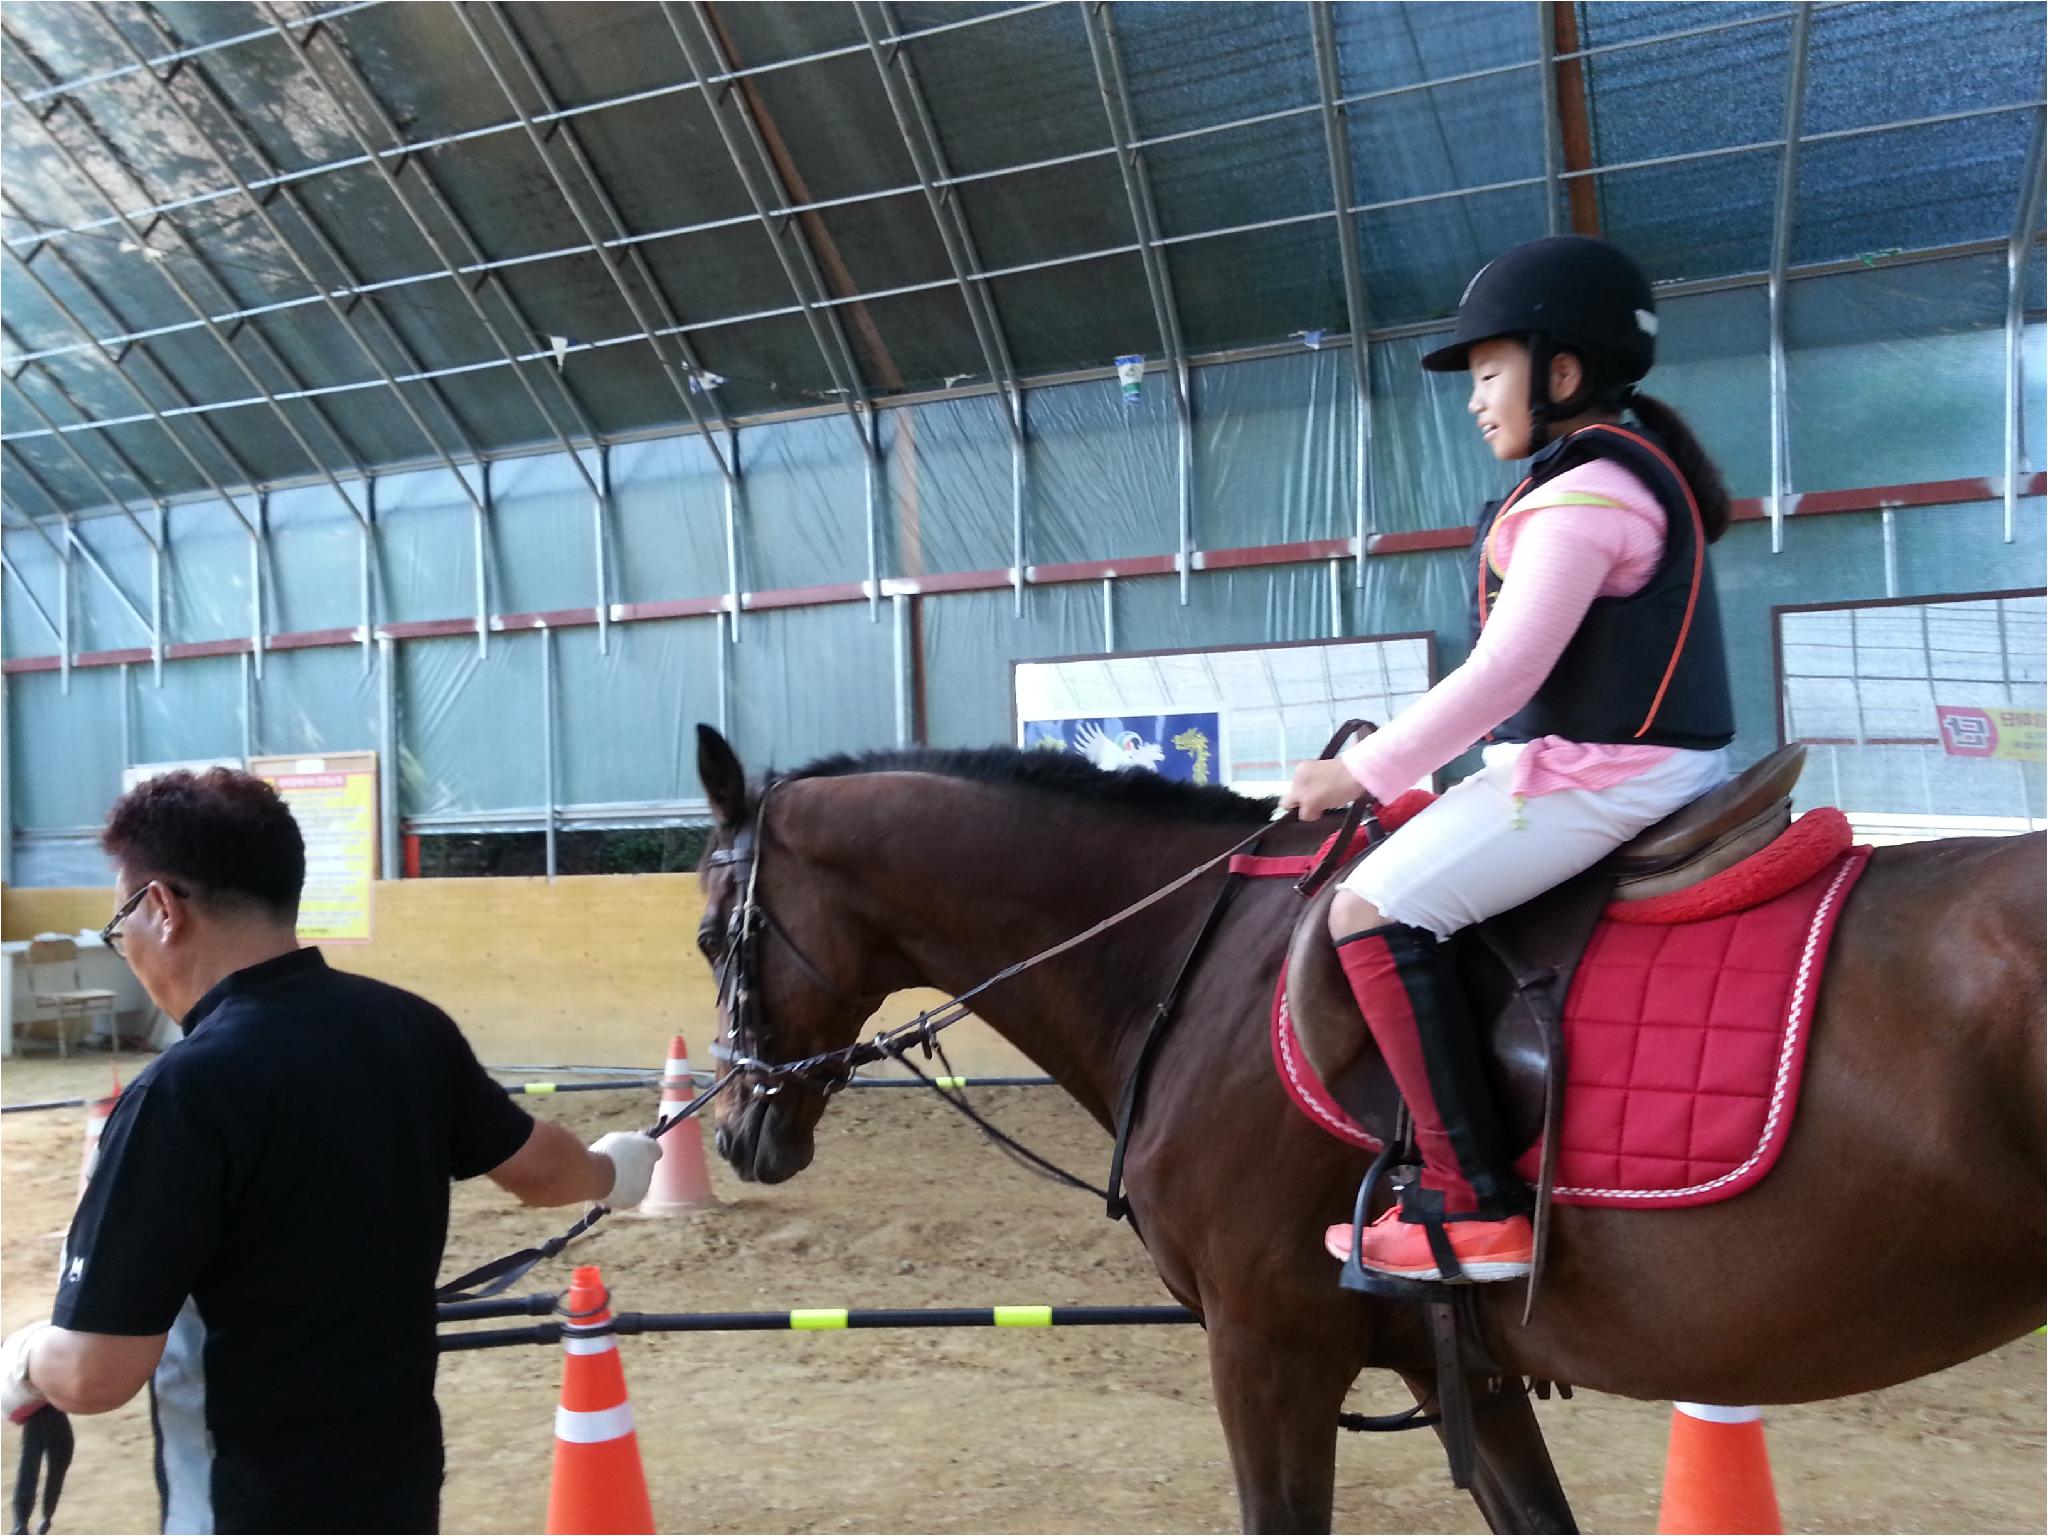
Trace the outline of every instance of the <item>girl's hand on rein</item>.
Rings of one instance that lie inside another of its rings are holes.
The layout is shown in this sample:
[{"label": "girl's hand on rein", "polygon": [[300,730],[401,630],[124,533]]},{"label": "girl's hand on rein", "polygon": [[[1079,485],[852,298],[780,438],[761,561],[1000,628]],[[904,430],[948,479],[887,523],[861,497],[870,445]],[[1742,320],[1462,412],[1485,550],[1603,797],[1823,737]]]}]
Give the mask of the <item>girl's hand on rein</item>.
[{"label": "girl's hand on rein", "polygon": [[1358,781],[1340,760],[1307,760],[1297,767],[1289,788],[1280,799],[1280,811],[1296,810],[1301,821],[1313,821],[1330,812],[1348,805],[1365,793]]}]

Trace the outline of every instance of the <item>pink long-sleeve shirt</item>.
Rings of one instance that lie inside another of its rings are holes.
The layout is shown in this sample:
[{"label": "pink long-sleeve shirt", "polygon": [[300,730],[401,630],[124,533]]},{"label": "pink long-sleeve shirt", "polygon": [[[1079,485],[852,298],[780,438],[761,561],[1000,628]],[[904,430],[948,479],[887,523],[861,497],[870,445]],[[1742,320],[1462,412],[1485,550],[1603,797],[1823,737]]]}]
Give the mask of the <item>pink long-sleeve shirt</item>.
[{"label": "pink long-sleeve shirt", "polygon": [[[1494,524],[1489,555],[1504,580],[1479,638],[1465,662],[1384,728],[1343,752],[1341,760],[1370,795],[1386,802],[1462,753],[1527,704],[1550,673],[1596,598],[1630,596],[1648,583],[1663,555],[1667,522],[1658,501],[1634,475],[1612,461],[1598,460],[1567,471],[1534,490]],[[1672,756],[1669,747],[1577,742],[1547,735],[1530,741],[1515,763],[1510,790],[1521,795],[1610,787]]]}]

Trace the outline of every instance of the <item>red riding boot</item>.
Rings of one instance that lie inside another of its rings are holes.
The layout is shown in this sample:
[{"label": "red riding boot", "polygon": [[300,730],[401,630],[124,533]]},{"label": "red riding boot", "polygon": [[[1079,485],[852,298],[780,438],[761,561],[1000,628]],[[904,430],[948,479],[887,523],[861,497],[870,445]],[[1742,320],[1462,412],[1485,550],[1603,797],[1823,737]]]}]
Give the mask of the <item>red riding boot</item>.
[{"label": "red riding boot", "polygon": [[[1339,941],[1339,958],[1369,1028],[1409,1110],[1424,1168],[1396,1205],[1364,1231],[1361,1261],[1365,1270],[1416,1281],[1501,1281],[1530,1273],[1533,1244],[1526,1190],[1512,1172],[1486,1081],[1480,1041],[1452,964],[1450,949],[1422,930],[1394,923]],[[1325,1246],[1340,1261],[1350,1256],[1353,1228],[1347,1223],[1329,1228]]]}]

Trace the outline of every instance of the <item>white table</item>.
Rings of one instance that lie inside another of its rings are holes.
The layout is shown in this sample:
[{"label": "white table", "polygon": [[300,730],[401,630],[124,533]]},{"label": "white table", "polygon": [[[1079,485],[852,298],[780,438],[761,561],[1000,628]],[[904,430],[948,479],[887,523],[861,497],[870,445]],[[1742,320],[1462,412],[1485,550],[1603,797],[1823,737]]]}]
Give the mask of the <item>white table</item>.
[{"label": "white table", "polygon": [[[167,1030],[174,1037],[176,1026],[159,1014],[127,964],[92,933],[69,935],[78,946],[78,987],[89,990],[108,990],[114,993],[112,1025],[124,1035],[150,1034],[152,1045],[161,1044]],[[11,941],[0,945],[0,1036],[6,1056],[15,1054],[14,1021],[50,1016],[35,1009],[27,954],[29,941]],[[102,1035],[109,1022],[104,1014],[93,1020],[95,1036]]]}]

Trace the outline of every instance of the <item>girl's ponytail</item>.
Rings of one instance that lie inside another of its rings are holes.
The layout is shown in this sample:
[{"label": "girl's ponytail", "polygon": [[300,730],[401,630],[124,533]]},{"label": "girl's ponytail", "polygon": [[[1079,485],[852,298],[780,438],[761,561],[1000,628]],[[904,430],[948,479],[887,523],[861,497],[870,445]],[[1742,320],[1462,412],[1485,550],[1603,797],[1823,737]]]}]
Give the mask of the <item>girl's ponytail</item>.
[{"label": "girl's ponytail", "polygon": [[1705,534],[1709,543],[1718,540],[1728,527],[1731,513],[1730,499],[1719,469],[1677,411],[1662,401],[1637,391],[1627,403],[1659,439],[1690,486],[1699,508]]}]

